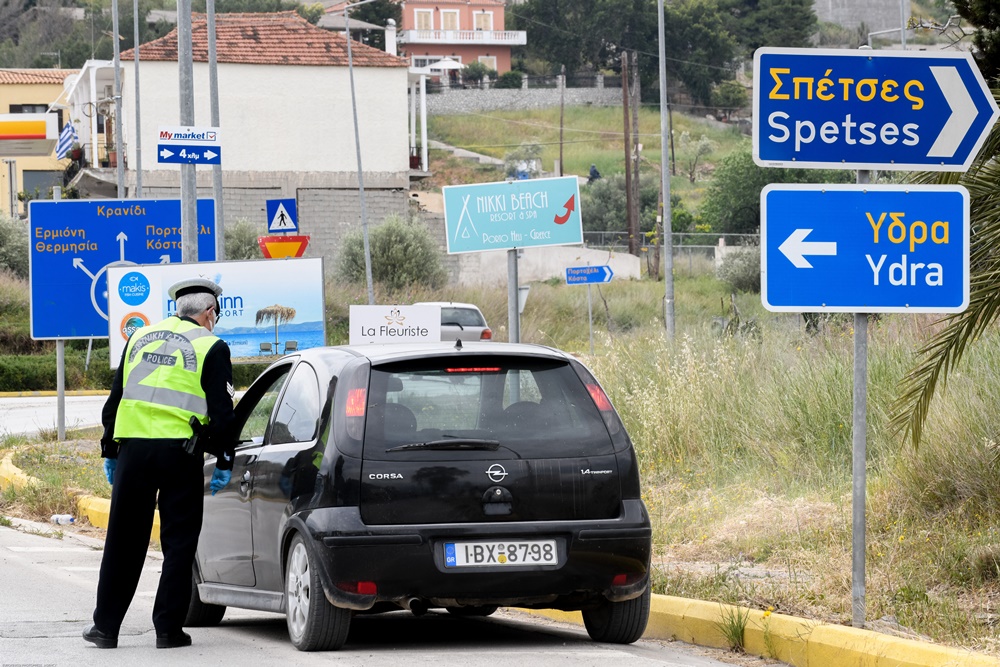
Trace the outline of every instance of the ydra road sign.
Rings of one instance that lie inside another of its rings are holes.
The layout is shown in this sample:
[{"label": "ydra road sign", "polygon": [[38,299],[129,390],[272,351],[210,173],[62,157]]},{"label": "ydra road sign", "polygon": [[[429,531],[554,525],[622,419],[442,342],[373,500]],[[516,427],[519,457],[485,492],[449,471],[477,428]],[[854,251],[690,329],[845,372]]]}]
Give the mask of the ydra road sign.
[{"label": "ydra road sign", "polygon": [[812,312],[916,312],[949,313],[964,311],[969,302],[969,194],[963,186],[815,185],[783,185],[767,185],[761,193],[761,291],[764,306],[771,311]]},{"label": "ydra road sign", "polygon": [[753,157],[760,166],[862,169],[948,171],[966,171],[1000,112],[970,53],[947,52],[798,49],[766,48],[756,50],[754,76]]}]

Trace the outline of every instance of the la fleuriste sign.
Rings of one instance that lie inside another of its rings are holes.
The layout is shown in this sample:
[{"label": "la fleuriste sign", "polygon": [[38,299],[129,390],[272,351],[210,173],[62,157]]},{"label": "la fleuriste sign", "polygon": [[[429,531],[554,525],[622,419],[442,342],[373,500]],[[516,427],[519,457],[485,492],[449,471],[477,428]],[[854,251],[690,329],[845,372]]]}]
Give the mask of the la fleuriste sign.
[{"label": "la fleuriste sign", "polygon": [[970,53],[951,52],[762,48],[757,50],[754,57],[753,158],[760,167],[785,167],[943,171],[967,171],[1000,112]]}]

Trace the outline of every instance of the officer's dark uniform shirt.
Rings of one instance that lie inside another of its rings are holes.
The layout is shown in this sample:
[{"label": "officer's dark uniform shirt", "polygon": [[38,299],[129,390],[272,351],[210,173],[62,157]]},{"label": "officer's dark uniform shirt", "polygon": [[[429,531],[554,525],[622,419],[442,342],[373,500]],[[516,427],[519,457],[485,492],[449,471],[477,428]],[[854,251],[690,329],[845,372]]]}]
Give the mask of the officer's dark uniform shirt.
[{"label": "officer's dark uniform shirt", "polygon": [[[200,438],[204,450],[217,456],[216,467],[221,470],[232,470],[236,439],[231,432],[233,416],[232,404],[232,376],[229,346],[220,339],[211,347],[206,355],[201,376],[201,385],[206,394],[208,423]],[[101,452],[103,458],[117,458],[120,445],[113,438],[118,407],[123,395],[123,375],[128,348],[126,344],[121,361],[116,371],[109,397],[102,410],[102,422],[105,428],[101,443]],[[180,319],[197,324],[194,320],[187,316]],[[177,444],[184,442],[177,439]]]}]

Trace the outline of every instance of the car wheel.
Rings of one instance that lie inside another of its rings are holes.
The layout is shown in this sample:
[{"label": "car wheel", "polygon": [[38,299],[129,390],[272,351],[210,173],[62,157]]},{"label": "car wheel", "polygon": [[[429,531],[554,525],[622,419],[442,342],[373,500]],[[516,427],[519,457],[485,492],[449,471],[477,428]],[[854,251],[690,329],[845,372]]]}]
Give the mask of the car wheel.
[{"label": "car wheel", "polygon": [[581,611],[588,634],[594,641],[612,643],[627,644],[632,643],[639,639],[645,630],[649,615],[651,594],[648,586],[646,591],[638,597],[626,601],[616,602],[604,600],[598,607]]},{"label": "car wheel", "polygon": [[285,576],[286,618],[290,639],[296,648],[303,651],[338,650],[346,641],[352,615],[351,610],[335,607],[325,597],[316,567],[302,535],[296,535],[293,539],[289,553]]},{"label": "car wheel", "polygon": [[474,606],[446,607],[446,610],[451,614],[458,617],[486,617],[491,615],[498,610],[498,606],[494,605],[478,605]]},{"label": "car wheel", "polygon": [[218,625],[224,617],[226,610],[226,606],[206,603],[202,602],[199,595],[196,576],[192,573],[192,590],[186,618],[183,625],[186,627],[206,627]]}]

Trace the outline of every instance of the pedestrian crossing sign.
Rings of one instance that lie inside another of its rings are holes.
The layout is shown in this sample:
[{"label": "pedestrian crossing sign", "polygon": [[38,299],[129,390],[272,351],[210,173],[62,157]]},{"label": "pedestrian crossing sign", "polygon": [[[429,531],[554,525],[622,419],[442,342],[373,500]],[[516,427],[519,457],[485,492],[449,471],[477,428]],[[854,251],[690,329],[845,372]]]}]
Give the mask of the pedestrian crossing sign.
[{"label": "pedestrian crossing sign", "polygon": [[266,210],[268,221],[268,232],[298,232],[296,202],[294,198],[287,199],[266,200]]}]

